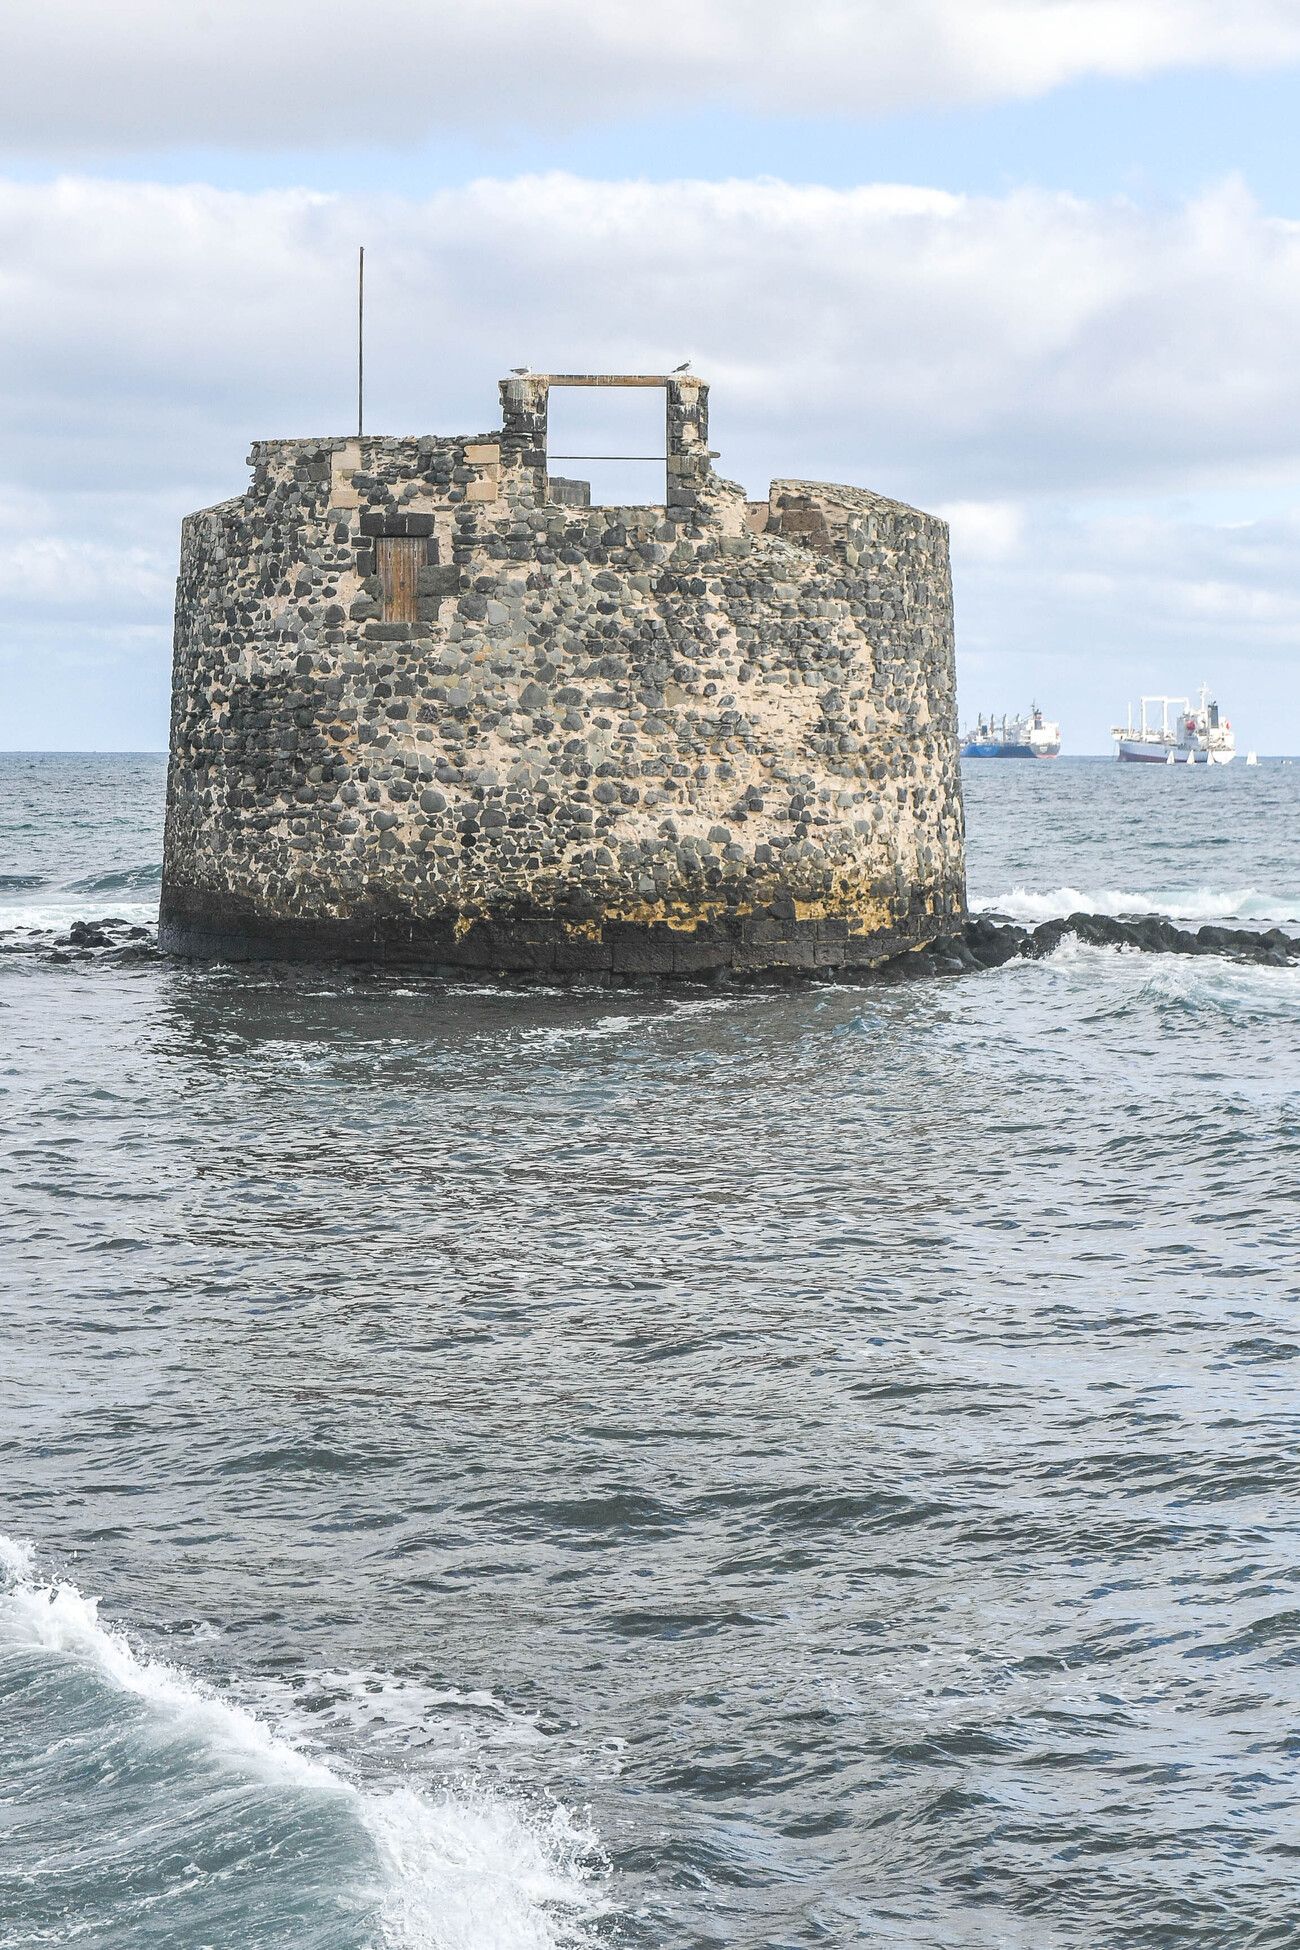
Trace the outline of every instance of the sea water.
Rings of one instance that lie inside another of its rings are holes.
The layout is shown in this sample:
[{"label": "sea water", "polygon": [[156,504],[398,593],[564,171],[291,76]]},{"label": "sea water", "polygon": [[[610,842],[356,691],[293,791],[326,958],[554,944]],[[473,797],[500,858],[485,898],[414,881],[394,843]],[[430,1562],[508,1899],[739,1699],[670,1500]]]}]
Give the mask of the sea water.
[{"label": "sea water", "polygon": [[[126,1950],[549,1950],[549,1946],[908,1946],[908,1950],[1235,1950],[1300,1944],[1300,1525],[1300,970],[1065,946],[1045,962],[911,984],[649,992],[444,985],[362,972],[50,958],[53,934],[77,917],[153,921],[159,880],[162,760],[20,756],[0,759],[0,1299],[0,1944]],[[1201,771],[1069,762],[966,767],[972,904],[1031,921],[1079,908],[1300,929],[1300,765]]]}]

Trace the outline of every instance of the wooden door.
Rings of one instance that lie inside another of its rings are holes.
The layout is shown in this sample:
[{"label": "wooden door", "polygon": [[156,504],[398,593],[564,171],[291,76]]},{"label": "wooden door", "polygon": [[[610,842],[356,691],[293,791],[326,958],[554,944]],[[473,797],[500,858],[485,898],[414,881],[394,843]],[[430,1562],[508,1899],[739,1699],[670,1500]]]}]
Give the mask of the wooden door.
[{"label": "wooden door", "polygon": [[414,624],[418,619],[417,599],[419,570],[424,566],[426,546],[422,540],[403,537],[379,537],[377,547],[377,567],[383,590],[383,621]]}]

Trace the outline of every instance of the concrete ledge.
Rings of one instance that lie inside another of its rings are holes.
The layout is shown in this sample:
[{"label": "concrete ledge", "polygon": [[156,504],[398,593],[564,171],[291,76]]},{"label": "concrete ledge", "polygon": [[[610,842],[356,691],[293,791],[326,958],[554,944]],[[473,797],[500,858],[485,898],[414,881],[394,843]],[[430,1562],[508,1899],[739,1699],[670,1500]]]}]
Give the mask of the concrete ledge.
[{"label": "concrete ledge", "polygon": [[844,922],[782,920],[774,916],[711,920],[692,931],[614,920],[591,934],[575,934],[550,916],[486,918],[463,928],[453,917],[431,920],[376,914],[338,920],[259,915],[237,904],[169,893],[163,897],[158,942],[165,954],[201,960],[343,962],[493,976],[575,978],[607,983],[646,978],[701,980],[729,971],[739,976],[788,975],[871,966],[932,939],[959,923],[960,915],[910,917],[905,927],[854,934]]}]

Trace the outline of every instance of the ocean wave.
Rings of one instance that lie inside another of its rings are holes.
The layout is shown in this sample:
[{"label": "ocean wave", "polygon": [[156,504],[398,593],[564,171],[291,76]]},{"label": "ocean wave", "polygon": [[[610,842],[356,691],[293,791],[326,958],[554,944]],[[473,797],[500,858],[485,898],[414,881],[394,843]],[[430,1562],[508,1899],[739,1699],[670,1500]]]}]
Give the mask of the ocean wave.
[{"label": "ocean wave", "polygon": [[105,902],[97,913],[82,899],[77,901],[49,900],[38,903],[0,903],[0,941],[18,935],[49,936],[65,934],[76,921],[90,922],[110,918],[135,926],[155,927],[158,920],[158,902],[119,901],[112,904],[110,916]]},{"label": "ocean wave", "polygon": [[[734,1015],[738,1008],[750,1007],[769,999],[761,992],[746,993],[742,991],[719,996],[699,997],[681,993],[656,996],[653,1005],[635,1014],[614,1014],[568,1023],[531,1026],[519,1030],[520,1041],[548,1050],[564,1050],[568,1045],[622,1038],[630,1033],[642,1035],[663,1030],[682,1018],[717,1013]],[[532,989],[533,996],[544,992]]]},{"label": "ocean wave", "polygon": [[1238,1021],[1294,1020],[1300,1011],[1300,967],[1279,968],[1236,964],[1223,961],[1189,963],[1171,958],[1145,968],[1139,999],[1160,1015],[1215,1014]]},{"label": "ocean wave", "polygon": [[0,873],[0,893],[26,891],[47,885],[46,878],[40,874]]},{"label": "ocean wave", "polygon": [[[190,1742],[196,1751],[196,1775],[222,1770],[227,1801],[230,1777],[321,1809],[357,1836],[352,1895],[362,1897],[386,1950],[551,1950],[589,1942],[587,1925],[606,1908],[590,1873],[596,1842],[557,1803],[539,1817],[469,1784],[430,1793],[405,1786],[383,1793],[350,1781],[335,1762],[307,1752],[252,1711],[178,1669],[136,1653],[122,1633],[100,1622],[97,1602],[66,1581],[40,1579],[31,1546],[0,1535],[0,1660],[47,1660],[140,1709],[145,1726],[172,1754]],[[263,1851],[256,1870],[264,1900],[271,1863],[293,1858],[265,1852],[268,1809],[250,1813],[249,1848]],[[37,1688],[43,1713],[50,1715],[56,1694],[43,1682]],[[7,1713],[12,1722],[21,1696],[10,1686]],[[56,1726],[40,1729],[51,1745],[59,1739]],[[110,1839],[100,1827],[97,1848]],[[133,1832],[122,1848],[139,1845]],[[185,1875],[200,1873],[190,1860]]]},{"label": "ocean wave", "polygon": [[1087,890],[1068,885],[1037,892],[1018,884],[1009,891],[971,901],[973,912],[1001,914],[1019,923],[1032,925],[1082,911],[1118,918],[1163,916],[1181,923],[1238,923],[1266,928],[1300,922],[1300,895],[1275,894],[1251,886],[1227,890],[1174,888],[1148,894],[1108,888]]},{"label": "ocean wave", "polygon": [[67,883],[69,891],[80,893],[107,894],[122,892],[137,892],[161,886],[162,864],[150,864],[129,868],[106,871]]},{"label": "ocean wave", "polygon": [[324,1734],[342,1729],[371,1748],[434,1751],[459,1764],[491,1747],[538,1747],[546,1741],[538,1713],[522,1713],[487,1690],[426,1686],[417,1681],[380,1672],[313,1669],[287,1679],[277,1675],[259,1683],[254,1692],[258,1713],[269,1719],[297,1746],[314,1747]]},{"label": "ocean wave", "polygon": [[[1131,946],[1093,945],[1067,934],[1048,958],[1019,966],[1087,984],[1083,990],[1093,1023],[1129,1017],[1146,1009],[1158,1016],[1216,1015],[1239,1021],[1295,1019],[1300,1010],[1300,964],[1282,968],[1214,957],[1153,956]],[[1108,985],[1104,978],[1112,972],[1118,980]]]},{"label": "ocean wave", "polygon": [[520,1040],[547,1049],[561,1049],[571,1044],[620,1037],[641,1026],[641,1018],[628,1015],[612,1015],[590,1021],[532,1027],[520,1031]]}]

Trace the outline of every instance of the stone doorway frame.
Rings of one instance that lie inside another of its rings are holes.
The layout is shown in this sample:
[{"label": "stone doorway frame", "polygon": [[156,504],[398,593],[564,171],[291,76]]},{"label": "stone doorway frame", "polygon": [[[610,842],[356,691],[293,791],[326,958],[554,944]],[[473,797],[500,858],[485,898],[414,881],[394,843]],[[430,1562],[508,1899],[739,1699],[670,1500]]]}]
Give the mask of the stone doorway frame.
[{"label": "stone doorway frame", "polygon": [[[698,498],[711,474],[711,454],[708,444],[708,384],[690,374],[526,374],[516,374],[500,381],[502,412],[502,468],[533,475],[531,499],[544,503],[548,497],[548,402],[551,388],[661,388],[665,394],[665,507],[670,518],[686,518],[697,512]],[[588,455],[554,458],[660,458]]]}]

